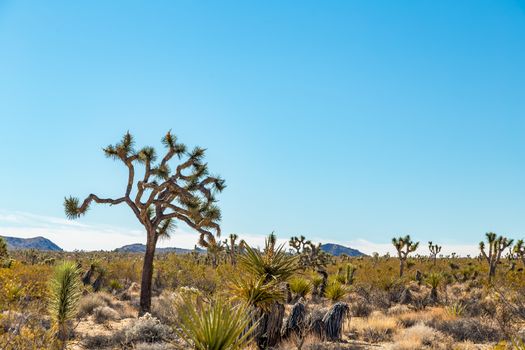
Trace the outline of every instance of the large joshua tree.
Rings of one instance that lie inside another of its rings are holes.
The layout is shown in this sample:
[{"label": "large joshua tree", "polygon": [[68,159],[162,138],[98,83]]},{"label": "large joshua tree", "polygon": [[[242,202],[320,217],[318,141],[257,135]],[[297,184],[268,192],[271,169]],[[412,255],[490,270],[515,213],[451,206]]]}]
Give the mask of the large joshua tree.
[{"label": "large joshua tree", "polygon": [[503,251],[511,246],[514,240],[501,236],[497,237],[496,233],[490,232],[485,234],[489,247],[488,252],[485,251],[485,244],[483,241],[479,243],[481,254],[485,259],[489,266],[489,282],[491,282],[495,275],[496,271],[497,264],[500,262]]},{"label": "large joshua tree", "polygon": [[[186,146],[177,142],[177,138],[170,131],[161,139],[166,150],[164,155],[158,162],[156,150],[152,147],[144,147],[138,150],[134,149],[134,139],[128,131],[119,143],[107,146],[103,151],[107,157],[122,162],[128,170],[128,177],[124,194],[117,198],[102,198],[92,193],[81,203],[77,197],[66,197],[64,204],[66,216],[72,220],[86,213],[92,203],[115,205],[124,204],[128,206],[145,229],[147,238],[143,264],[140,301],[140,314],[149,312],[151,304],[151,290],[155,249],[157,240],[171,231],[176,220],[183,222],[203,235],[213,238],[213,232],[220,237],[220,227],[218,223],[221,217],[220,210],[216,204],[215,193],[223,190],[225,186],[224,180],[217,176],[209,176],[207,164],[203,162],[205,149],[197,147],[188,152]],[[171,168],[170,163],[174,158],[180,160],[175,168]],[[143,169],[140,178],[136,172],[138,164]]]},{"label": "large joshua tree", "polygon": [[418,248],[419,242],[413,242],[409,234],[404,237],[394,238],[393,237],[392,242],[397,251],[400,262],[400,277],[402,277],[404,273],[404,268],[409,254],[414,251]]}]

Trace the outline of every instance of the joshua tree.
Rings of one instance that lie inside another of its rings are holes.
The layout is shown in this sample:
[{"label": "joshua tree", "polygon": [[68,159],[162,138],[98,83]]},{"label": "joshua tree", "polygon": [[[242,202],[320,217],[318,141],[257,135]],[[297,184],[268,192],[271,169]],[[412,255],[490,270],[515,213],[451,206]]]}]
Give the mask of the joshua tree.
[{"label": "joshua tree", "polygon": [[0,236],[0,262],[9,259],[9,255],[7,249],[7,244],[2,236],[1,238]]},{"label": "joshua tree", "polygon": [[236,240],[238,239],[238,235],[234,234],[229,234],[229,239],[224,241],[225,244],[230,258],[230,263],[233,265],[237,264],[236,263],[236,256],[238,248],[236,244]]},{"label": "joshua tree", "polygon": [[320,242],[317,245],[308,240],[303,236],[297,237],[295,236],[290,238],[288,245],[293,248],[292,251],[299,256],[299,263],[301,268],[304,269],[310,268],[314,269],[323,268],[328,264],[329,260],[328,254],[322,251]]},{"label": "joshua tree", "polygon": [[[216,205],[215,193],[223,190],[225,186],[223,178],[208,175],[207,164],[203,162],[205,150],[198,147],[188,152],[183,144],[177,142],[176,137],[169,131],[161,140],[166,149],[166,153],[158,163],[155,148],[145,147],[137,151],[134,147],[134,139],[128,131],[119,143],[103,148],[106,157],[123,162],[128,171],[128,178],[124,194],[117,198],[102,198],[92,193],[81,203],[77,197],[66,197],[64,204],[66,216],[71,219],[75,219],[87,212],[91,203],[116,205],[125,204],[130,208],[140,223],[144,226],[146,233],[146,250],[143,263],[140,302],[140,313],[149,312],[151,304],[151,288],[153,273],[153,264],[157,240],[173,229],[173,220],[180,220],[203,235],[213,237],[212,230],[220,237],[219,221],[221,217],[220,210]],[[136,164],[143,167],[143,177],[136,179]],[[175,157],[182,161],[172,170],[169,163]]]},{"label": "joshua tree", "polygon": [[524,240],[521,239],[517,241],[513,248],[513,251],[516,255],[522,262],[525,266],[525,244]]},{"label": "joshua tree", "polygon": [[430,255],[433,261],[433,264],[435,267],[437,259],[437,255],[441,252],[442,247],[437,244],[433,244],[433,242],[429,240],[428,244]]},{"label": "joshua tree", "polygon": [[301,235],[302,236],[296,237],[298,236],[291,237],[289,241],[289,245],[294,249],[296,254],[299,254],[305,250],[307,246],[311,244],[311,240],[306,240],[306,237]]},{"label": "joshua tree", "polygon": [[9,253],[7,251],[7,244],[2,236],[1,238],[0,236],[0,267],[5,267],[9,265],[10,265]]},{"label": "joshua tree", "polygon": [[496,233],[488,232],[486,235],[487,242],[489,243],[489,247],[488,254],[485,250],[485,244],[482,240],[479,245],[481,253],[487,262],[489,266],[489,283],[493,278],[495,276],[497,264],[500,262],[502,252],[506,249],[512,244],[513,240],[502,236],[497,237]]},{"label": "joshua tree", "polygon": [[393,237],[392,242],[397,251],[398,257],[400,261],[400,277],[402,277],[404,272],[404,268],[409,254],[414,251],[418,248],[419,242],[413,242],[409,234],[404,237],[394,238]]},{"label": "joshua tree", "polygon": [[208,257],[211,261],[212,267],[217,267],[221,253],[225,250],[225,246],[222,241],[217,241],[213,235],[208,235],[201,233],[199,239],[198,243],[201,247],[206,248]]}]

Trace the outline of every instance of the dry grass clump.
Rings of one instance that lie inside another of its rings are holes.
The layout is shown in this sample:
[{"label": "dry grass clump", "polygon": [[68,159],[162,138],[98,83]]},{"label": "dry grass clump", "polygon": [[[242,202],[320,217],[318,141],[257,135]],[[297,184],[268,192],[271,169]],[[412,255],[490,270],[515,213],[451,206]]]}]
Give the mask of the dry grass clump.
[{"label": "dry grass clump", "polygon": [[451,318],[447,314],[445,309],[435,307],[437,308],[428,308],[423,311],[411,311],[397,315],[398,322],[402,327],[406,328],[411,327],[419,323],[423,323],[428,324],[429,322],[433,322]]},{"label": "dry grass clump", "polygon": [[131,322],[130,326],[110,334],[101,334],[89,336],[83,339],[82,346],[87,349],[99,349],[110,348],[129,349],[129,348],[136,349],[137,344],[146,343],[160,343],[172,341],[174,337],[171,328],[163,324],[157,319],[148,314]]},{"label": "dry grass clump", "polygon": [[152,298],[151,310],[151,314],[165,324],[171,325],[175,324],[178,320],[178,316],[175,307],[176,303],[179,299],[176,293],[170,292],[162,292],[160,296]]},{"label": "dry grass clump", "polygon": [[367,300],[360,299],[350,304],[350,312],[351,316],[356,317],[367,317],[371,314],[373,310],[371,306],[365,301]]},{"label": "dry grass clump", "polygon": [[100,323],[110,320],[117,320],[123,318],[135,316],[134,311],[130,309],[126,303],[116,300],[111,294],[101,292],[99,293],[91,293],[84,296],[80,299],[77,318],[81,319],[91,315],[95,315],[95,322]]},{"label": "dry grass clump", "polygon": [[411,310],[407,305],[397,304],[388,309],[387,311],[387,315],[394,316],[395,316],[411,312]]},{"label": "dry grass clump", "polygon": [[93,311],[97,308],[108,306],[107,299],[103,297],[102,293],[91,293],[86,295],[81,298],[79,303],[78,318],[86,317],[93,314]]},{"label": "dry grass clump", "polygon": [[95,323],[102,324],[106,323],[108,321],[115,321],[120,319],[120,316],[118,312],[111,308],[107,306],[99,306],[93,310],[93,318],[95,322]]},{"label": "dry grass clump", "polygon": [[395,330],[398,326],[396,318],[391,316],[387,316],[379,312],[373,312],[369,318],[353,318],[351,324],[352,330],[357,333],[362,340],[372,343],[377,343],[389,341],[392,337]]},{"label": "dry grass clump", "polygon": [[132,325],[132,326],[124,331],[125,341],[127,343],[138,343],[143,342],[148,343],[152,343],[170,340],[173,337],[171,328],[161,323],[157,318],[153,317],[149,314],[147,314],[136,320]]},{"label": "dry grass clump", "polygon": [[472,341],[476,343],[495,342],[502,340],[503,336],[499,328],[493,325],[487,320],[479,318],[458,318],[456,319],[443,319],[445,320],[434,319],[428,322],[428,325],[438,330],[443,333],[452,337],[457,341]]},{"label": "dry grass clump", "polygon": [[444,335],[432,328],[427,326],[422,323],[419,323],[409,328],[403,329],[396,334],[393,339],[394,343],[391,349],[394,350],[405,350],[434,349],[446,349],[448,345]]}]

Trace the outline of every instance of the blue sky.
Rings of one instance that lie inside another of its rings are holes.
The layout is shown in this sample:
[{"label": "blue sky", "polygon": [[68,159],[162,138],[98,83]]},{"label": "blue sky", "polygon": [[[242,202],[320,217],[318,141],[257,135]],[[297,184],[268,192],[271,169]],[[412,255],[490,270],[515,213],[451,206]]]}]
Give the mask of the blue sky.
[{"label": "blue sky", "polygon": [[[0,232],[25,236],[43,233],[67,248],[110,248],[144,239],[127,208],[96,207],[75,224],[63,222],[63,196],[88,194],[115,195],[122,193],[126,174],[120,165],[105,158],[100,148],[119,139],[127,129],[136,135],[138,145],[159,145],[160,136],[171,128],[185,144],[207,147],[210,169],[226,178],[228,187],[219,198],[223,213],[223,232],[259,237],[274,230],[282,238],[300,234],[322,240],[351,244],[369,251],[385,249],[393,235],[409,234],[424,242],[431,240],[453,247],[474,246],[489,229],[516,238],[525,237],[525,145],[525,1],[272,1],[248,2],[234,1],[80,2],[0,1],[0,170]],[[182,224],[169,245],[192,246],[194,237]],[[87,234],[76,230],[81,226],[90,227]]]}]

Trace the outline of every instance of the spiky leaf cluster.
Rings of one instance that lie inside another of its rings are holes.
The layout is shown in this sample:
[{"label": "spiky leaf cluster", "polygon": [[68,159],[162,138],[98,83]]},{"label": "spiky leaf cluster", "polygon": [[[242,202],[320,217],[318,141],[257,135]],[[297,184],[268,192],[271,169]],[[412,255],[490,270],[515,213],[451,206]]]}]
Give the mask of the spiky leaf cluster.
[{"label": "spiky leaf cluster", "polygon": [[81,294],[81,283],[78,269],[76,263],[67,261],[56,267],[49,288],[49,311],[55,332],[60,340],[65,340],[68,330],[69,322],[75,318],[78,309],[78,305]]},{"label": "spiky leaf cluster", "polygon": [[239,350],[246,349],[251,339],[258,322],[252,323],[252,318],[249,311],[246,307],[239,305],[233,305],[220,299],[209,304],[205,304],[200,307],[196,307],[191,303],[181,303],[178,308],[178,316],[180,320],[178,333],[189,345],[198,350]]},{"label": "spiky leaf cluster", "polygon": [[245,247],[245,253],[239,257],[239,264],[248,272],[257,278],[261,278],[267,281],[274,280],[280,282],[284,282],[294,274],[298,268],[298,257],[287,254],[283,244],[275,248],[275,242],[270,238],[265,241],[265,248],[263,252],[252,248],[248,246]]}]

